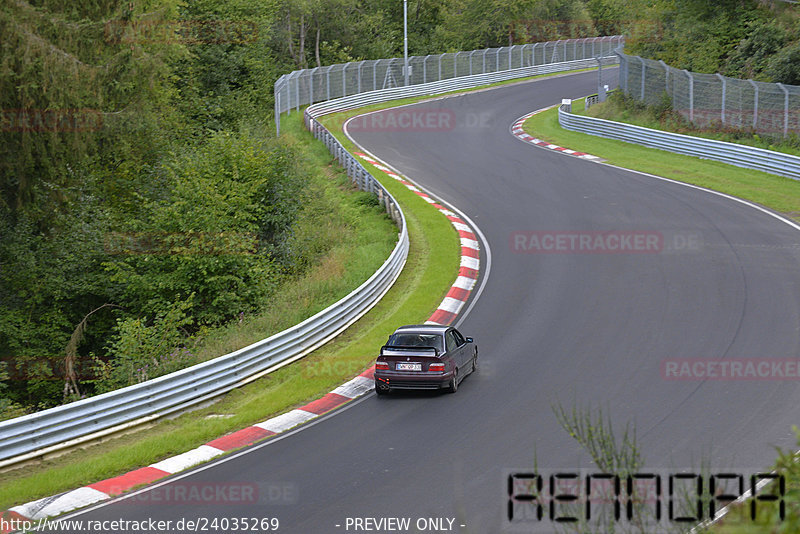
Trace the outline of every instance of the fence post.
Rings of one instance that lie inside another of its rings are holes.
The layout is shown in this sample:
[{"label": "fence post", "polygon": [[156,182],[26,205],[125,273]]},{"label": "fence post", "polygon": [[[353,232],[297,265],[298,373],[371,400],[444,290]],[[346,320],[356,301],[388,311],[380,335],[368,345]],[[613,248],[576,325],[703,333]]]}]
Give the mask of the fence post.
[{"label": "fence post", "polygon": [[280,91],[276,92],[275,109],[276,135],[279,136],[280,134],[280,121],[281,117],[280,104]]},{"label": "fence post", "polygon": [[752,79],[748,79],[748,81],[754,89],[754,96],[753,119],[753,125],[752,127],[754,131],[756,130],[758,117],[758,101],[759,89],[757,84]]},{"label": "fence post", "polygon": [[475,52],[475,50],[474,50],[470,52],[469,57],[470,68],[469,69],[469,75],[473,75],[473,65],[472,67],[473,59],[473,55]]},{"label": "fence post", "polygon": [[295,86],[296,106],[296,110],[299,111],[300,104],[299,87],[300,86],[299,81],[299,74],[295,79]]},{"label": "fence post", "polygon": [[311,79],[310,87],[311,87],[309,103],[312,104],[316,101],[314,100],[315,88],[315,76],[320,67],[317,67],[313,68],[310,74],[310,81]]},{"label": "fence post", "polygon": [[531,58],[532,59],[531,64],[532,66],[536,66],[536,59],[535,55],[536,51],[536,46],[540,43],[534,43],[532,47],[532,51]]},{"label": "fence post", "polygon": [[506,70],[511,70],[512,66],[512,56],[513,46],[509,46],[508,63],[508,69]]},{"label": "fence post", "polygon": [[373,76],[372,77],[372,89],[373,91],[377,89],[377,76],[376,74],[377,70],[378,60],[373,60],[371,63]]},{"label": "fence post", "polygon": [[784,127],[783,136],[786,137],[788,136],[789,107],[789,92],[787,88],[781,83],[775,84],[783,91],[785,96],[784,101]]},{"label": "fence post", "polygon": [[640,100],[645,101],[645,83],[646,65],[645,61],[642,57],[637,56],[641,64],[642,69],[641,76],[641,83]]},{"label": "fence post", "polygon": [[618,50],[614,50],[613,53],[617,55],[619,59],[620,68],[619,75],[619,84],[622,90],[623,94],[628,94],[627,85],[627,70],[626,68],[627,64],[623,54]]},{"label": "fence post", "polygon": [[444,53],[438,56],[438,78],[437,82],[442,80],[442,59],[445,54]]},{"label": "fence post", "polygon": [[692,73],[685,69],[682,70],[687,76],[689,80],[689,118],[690,122],[693,122],[694,100],[694,95],[693,78]]},{"label": "fence post", "polygon": [[492,72],[498,72],[500,71],[499,58],[500,52],[500,48],[498,48],[496,54],[496,67],[494,71]]},{"label": "fence post", "polygon": [[357,73],[358,81],[358,93],[362,93],[362,85],[361,76],[362,68],[364,61],[362,61],[358,63],[358,69]]},{"label": "fence post", "polygon": [[663,60],[659,60],[659,64],[664,68],[665,74],[665,90],[669,95],[669,68]]},{"label": "fence post", "polygon": [[598,57],[594,59],[598,62],[598,92],[597,90],[598,98],[598,102],[604,102],[606,99],[606,92],[604,88],[604,84],[602,82],[602,58]]},{"label": "fence post", "polygon": [[726,123],[726,116],[725,112],[726,106],[726,91],[727,87],[726,78],[717,72],[715,75],[721,80],[722,84],[721,107],[721,119],[723,127]]}]

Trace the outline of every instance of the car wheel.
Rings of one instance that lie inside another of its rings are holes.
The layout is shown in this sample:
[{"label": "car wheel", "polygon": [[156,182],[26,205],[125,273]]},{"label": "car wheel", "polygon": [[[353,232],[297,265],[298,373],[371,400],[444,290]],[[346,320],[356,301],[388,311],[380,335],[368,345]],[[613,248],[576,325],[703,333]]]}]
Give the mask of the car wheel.
[{"label": "car wheel", "polygon": [[384,383],[379,381],[375,381],[375,391],[378,396],[382,396],[388,394],[390,391],[390,387]]},{"label": "car wheel", "polygon": [[450,383],[449,387],[449,391],[450,393],[454,393],[457,391],[459,382],[457,367],[454,372],[453,377]]}]

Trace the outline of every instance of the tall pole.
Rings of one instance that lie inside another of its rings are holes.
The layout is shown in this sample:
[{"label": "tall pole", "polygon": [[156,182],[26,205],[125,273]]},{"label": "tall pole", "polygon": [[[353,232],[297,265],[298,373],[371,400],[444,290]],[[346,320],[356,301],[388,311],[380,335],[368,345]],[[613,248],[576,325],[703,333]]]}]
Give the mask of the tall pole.
[{"label": "tall pole", "polygon": [[409,86],[409,76],[408,53],[408,48],[407,25],[407,0],[403,0],[404,16],[404,78],[405,86]]}]

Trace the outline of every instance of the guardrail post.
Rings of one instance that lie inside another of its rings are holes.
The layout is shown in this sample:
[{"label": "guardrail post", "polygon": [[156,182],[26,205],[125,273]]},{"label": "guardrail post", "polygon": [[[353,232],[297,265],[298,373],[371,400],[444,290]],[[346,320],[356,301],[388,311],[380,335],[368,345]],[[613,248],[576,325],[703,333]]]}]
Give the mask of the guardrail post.
[{"label": "guardrail post", "polygon": [[726,117],[725,113],[726,105],[726,91],[727,87],[726,78],[720,74],[716,73],[716,77],[720,80],[722,84],[721,105],[721,120],[723,127],[726,123]]},{"label": "guardrail post", "polygon": [[689,118],[690,122],[693,122],[694,100],[694,92],[693,75],[688,70],[684,69],[682,70],[687,76],[689,80]]},{"label": "guardrail post", "polygon": [[755,132],[757,127],[758,115],[758,103],[759,89],[757,84],[752,79],[748,79],[748,81],[754,89],[754,95],[753,118],[753,123],[752,127]]},{"label": "guardrail post", "polygon": [[784,123],[783,136],[786,137],[788,136],[789,108],[789,92],[787,88],[781,82],[776,84],[784,93]]}]

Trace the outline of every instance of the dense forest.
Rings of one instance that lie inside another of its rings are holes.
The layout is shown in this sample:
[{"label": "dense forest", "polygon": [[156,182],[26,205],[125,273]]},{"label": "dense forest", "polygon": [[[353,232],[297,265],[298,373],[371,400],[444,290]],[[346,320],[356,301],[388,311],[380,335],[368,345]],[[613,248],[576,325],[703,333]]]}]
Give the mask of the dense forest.
[{"label": "dense forest", "polygon": [[[192,362],[192,348],[208,330],[264,308],[282,282],[314,262],[294,237],[305,187],[300,152],[272,133],[272,86],[277,77],[294,69],[358,60],[400,56],[402,49],[402,1],[390,0],[0,0],[0,125],[0,417],[10,417],[158,376]],[[629,52],[664,60],[675,67],[800,85],[800,18],[794,5],[779,1],[619,0],[409,0],[409,54],[440,53],[562,38],[626,33]]]}]

